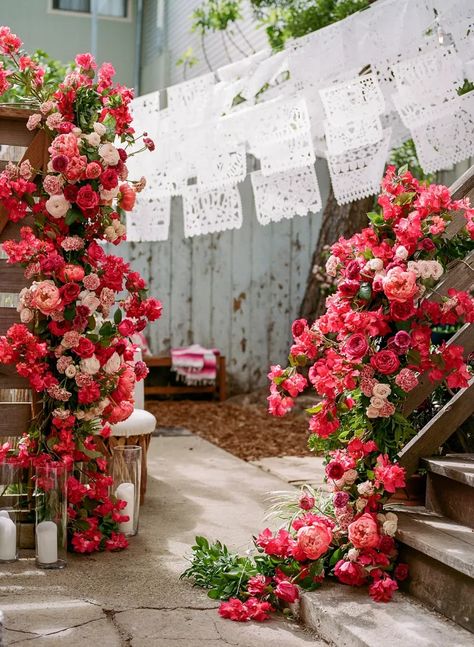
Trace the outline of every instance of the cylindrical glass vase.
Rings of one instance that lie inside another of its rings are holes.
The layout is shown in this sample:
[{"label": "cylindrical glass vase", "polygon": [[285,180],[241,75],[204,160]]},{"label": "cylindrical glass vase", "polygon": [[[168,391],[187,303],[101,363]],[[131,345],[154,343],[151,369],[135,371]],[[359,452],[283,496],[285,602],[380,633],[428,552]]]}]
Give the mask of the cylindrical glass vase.
[{"label": "cylindrical glass vase", "polygon": [[39,568],[50,569],[64,568],[66,564],[67,536],[67,489],[66,485],[67,479],[66,469],[63,464],[52,463],[36,467],[36,487],[35,491],[36,505],[36,564]]},{"label": "cylindrical glass vase", "polygon": [[0,464],[0,563],[12,562],[18,559],[18,540],[17,519],[18,505],[16,505],[19,495],[18,487],[20,471],[17,466],[2,461]]},{"label": "cylindrical glass vase", "polygon": [[126,501],[126,505],[121,511],[122,514],[128,516],[130,520],[119,523],[119,530],[127,536],[133,536],[137,534],[139,521],[140,493],[142,449],[139,445],[122,445],[113,447],[112,464],[113,487],[115,496],[119,499]]}]

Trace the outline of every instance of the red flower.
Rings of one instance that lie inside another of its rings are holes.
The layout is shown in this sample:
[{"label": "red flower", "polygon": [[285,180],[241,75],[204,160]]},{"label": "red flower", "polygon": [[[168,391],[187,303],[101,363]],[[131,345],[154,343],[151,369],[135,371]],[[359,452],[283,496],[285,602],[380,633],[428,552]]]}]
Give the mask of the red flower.
[{"label": "red flower", "polygon": [[97,208],[99,204],[99,197],[98,193],[94,191],[90,185],[85,185],[80,188],[76,198],[76,202],[80,209],[84,211],[87,210],[93,210]]},{"label": "red flower", "polygon": [[278,584],[274,591],[275,595],[279,598],[285,601],[290,603],[294,603],[299,597],[299,592],[298,587],[290,582],[285,580],[278,583]]},{"label": "red flower", "polygon": [[370,362],[373,368],[384,375],[388,375],[393,373],[399,368],[400,364],[396,353],[390,350],[383,350],[378,352],[373,356],[371,358]]},{"label": "red flower", "polygon": [[367,577],[365,569],[359,564],[355,562],[347,561],[342,559],[337,562],[334,570],[334,574],[340,582],[352,586],[362,586],[365,582]]},{"label": "red flower", "polygon": [[76,283],[70,282],[63,285],[60,289],[60,293],[63,303],[68,304],[76,301],[81,290],[81,287]]},{"label": "red flower", "polygon": [[252,577],[248,580],[247,587],[248,592],[253,596],[258,595],[262,595],[265,591],[265,590],[271,582],[271,578],[266,576],[262,574],[257,575]]},{"label": "red flower", "polygon": [[395,567],[394,574],[395,578],[400,581],[404,581],[408,576],[409,572],[409,568],[407,564],[405,563],[400,563]]},{"label": "red flower", "polygon": [[387,576],[373,582],[369,587],[369,594],[372,599],[377,602],[387,602],[391,600],[394,592],[398,589],[398,585],[395,580],[391,579],[391,578]]},{"label": "red flower", "polygon": [[219,607],[218,611],[220,616],[234,621],[240,622],[244,622],[250,619],[250,615],[249,611],[245,605],[242,601],[236,598],[231,598],[226,602],[222,602]]},{"label": "red flower", "polygon": [[102,173],[100,177],[100,181],[104,189],[109,190],[115,188],[118,184],[118,176],[115,170],[109,167]]},{"label": "red flower", "polygon": [[89,358],[93,356],[95,351],[95,344],[91,341],[85,337],[81,337],[78,346],[74,348],[74,352],[82,358],[85,359]]},{"label": "red flower", "polygon": [[136,194],[132,187],[124,183],[120,185],[120,192],[121,196],[119,205],[123,210],[127,211],[131,211],[134,207],[136,198]]}]

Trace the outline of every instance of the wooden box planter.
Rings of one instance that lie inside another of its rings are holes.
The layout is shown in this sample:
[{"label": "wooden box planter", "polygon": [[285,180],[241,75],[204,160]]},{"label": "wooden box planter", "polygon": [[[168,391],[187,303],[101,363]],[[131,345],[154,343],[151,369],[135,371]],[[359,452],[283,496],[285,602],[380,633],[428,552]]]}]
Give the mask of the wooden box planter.
[{"label": "wooden box planter", "polygon": [[[40,411],[41,403],[31,391],[27,380],[18,376],[14,366],[5,366],[0,364],[0,444],[8,440],[14,444],[28,430],[32,417]],[[16,147],[24,151],[20,161],[29,160],[32,168],[39,171],[47,168],[49,141],[44,130],[31,132],[25,127],[31,111],[9,106],[0,106],[0,145]],[[12,324],[20,321],[16,306],[18,294],[27,283],[24,277],[24,270],[20,266],[7,264],[6,260],[0,253],[0,335],[4,335]],[[30,473],[26,469],[19,484],[19,492],[7,494],[0,492],[0,503],[6,507],[13,507],[19,511],[20,548],[34,548],[34,507]],[[18,239],[21,227],[32,224],[28,217],[17,223],[10,222],[4,209],[0,206],[0,243],[10,239]],[[9,160],[0,160],[0,170],[4,169]]]}]

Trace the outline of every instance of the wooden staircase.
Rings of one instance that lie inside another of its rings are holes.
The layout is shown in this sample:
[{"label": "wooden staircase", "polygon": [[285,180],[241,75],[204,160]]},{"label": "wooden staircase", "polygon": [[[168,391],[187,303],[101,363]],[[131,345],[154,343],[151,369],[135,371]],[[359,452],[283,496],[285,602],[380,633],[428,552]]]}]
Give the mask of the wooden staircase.
[{"label": "wooden staircase", "polygon": [[[407,591],[428,605],[474,633],[474,454],[439,455],[443,445],[474,412],[474,377],[468,386],[458,391],[399,453],[399,460],[410,476],[420,468],[426,469],[427,481],[424,506],[416,507],[389,505],[399,516],[398,538],[401,543],[400,557],[410,565],[410,577],[406,584]],[[474,282],[474,254],[470,254],[465,260],[455,262],[448,269],[435,289],[425,297],[437,301],[452,287],[461,290],[469,290]],[[418,387],[411,392],[404,407],[404,414],[409,415],[429,396],[436,386],[425,376],[421,377]],[[463,346],[465,359],[474,351],[474,324],[466,324],[447,343]],[[474,204],[474,165],[450,189],[457,200],[468,195]],[[446,235],[451,238],[464,225],[461,213],[452,223]]]}]

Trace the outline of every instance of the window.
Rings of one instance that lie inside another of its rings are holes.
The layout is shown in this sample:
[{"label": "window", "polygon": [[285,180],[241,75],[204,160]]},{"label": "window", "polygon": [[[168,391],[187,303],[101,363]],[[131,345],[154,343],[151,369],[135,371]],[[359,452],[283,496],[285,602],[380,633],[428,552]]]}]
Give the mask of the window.
[{"label": "window", "polygon": [[[127,18],[127,14],[128,0],[96,0],[97,8],[97,13],[102,16],[121,18]],[[93,0],[53,0],[52,6],[54,10],[66,11],[73,12],[90,14],[92,11],[92,4]]]}]

